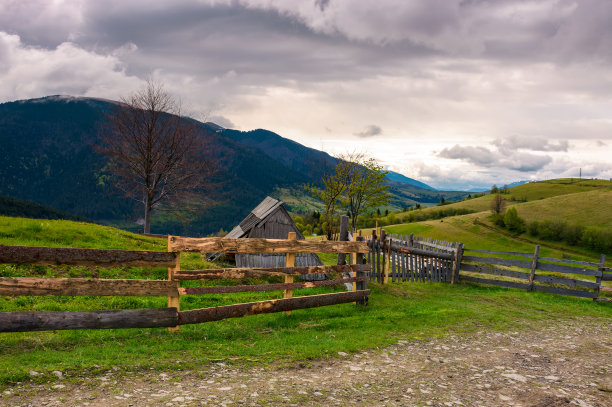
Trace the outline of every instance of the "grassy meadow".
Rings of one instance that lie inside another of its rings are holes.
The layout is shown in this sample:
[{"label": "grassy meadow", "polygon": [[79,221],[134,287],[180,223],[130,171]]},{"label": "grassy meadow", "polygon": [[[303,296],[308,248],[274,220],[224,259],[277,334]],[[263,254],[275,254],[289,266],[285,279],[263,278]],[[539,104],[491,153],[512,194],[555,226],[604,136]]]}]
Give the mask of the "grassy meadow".
[{"label": "grassy meadow", "polygon": [[[307,364],[316,359],[336,357],[338,351],[353,352],[386,346],[400,339],[418,340],[454,334],[462,335],[476,330],[517,330],[574,318],[612,318],[612,304],[564,296],[466,284],[424,283],[395,283],[384,286],[369,282],[372,292],[368,307],[349,304],[295,311],[288,316],[282,313],[260,315],[183,327],[175,334],[165,329],[88,330],[0,334],[0,388],[24,381],[50,382],[57,380],[52,371],[61,370],[67,379],[77,380],[114,368],[126,373],[150,369],[197,369],[218,361],[242,365],[256,364],[261,366]],[[0,217],[0,244],[167,251],[166,240],[140,236],[109,227],[77,222]],[[486,223],[487,207],[478,213],[386,227],[387,231],[463,242],[468,248],[532,252],[534,244],[473,223],[476,219]],[[158,297],[0,297],[0,311],[71,310],[108,310],[165,307],[168,299]],[[132,278],[139,279],[166,279],[167,269],[131,267],[107,269],[91,267],[0,265],[0,276]],[[605,188],[562,183],[562,188],[591,188],[515,204],[521,216],[527,217],[529,212],[538,213],[546,205],[569,213],[570,209],[549,199],[566,199],[566,206],[586,205],[595,201],[605,202],[611,192]],[[184,310],[283,297],[281,290],[272,292],[181,296],[181,306]],[[206,262],[197,252],[181,255],[181,269],[213,268],[219,266]],[[563,252],[556,248],[543,246],[540,254],[549,257],[563,257]],[[330,292],[332,288],[294,290],[294,296]],[[572,258],[592,261],[596,254],[587,252],[570,254]],[[221,285],[255,283],[262,281],[221,281],[206,283]],[[484,196],[453,205],[478,202],[483,208],[490,197]],[[335,264],[336,254],[320,255],[326,264]],[[610,210],[604,208],[594,216],[604,219]],[[183,287],[203,283],[190,281],[181,283]],[[42,374],[32,377],[27,373],[33,370]],[[575,218],[593,222],[594,217]],[[591,194],[586,199],[575,194]],[[270,277],[266,282],[281,281]]]}]

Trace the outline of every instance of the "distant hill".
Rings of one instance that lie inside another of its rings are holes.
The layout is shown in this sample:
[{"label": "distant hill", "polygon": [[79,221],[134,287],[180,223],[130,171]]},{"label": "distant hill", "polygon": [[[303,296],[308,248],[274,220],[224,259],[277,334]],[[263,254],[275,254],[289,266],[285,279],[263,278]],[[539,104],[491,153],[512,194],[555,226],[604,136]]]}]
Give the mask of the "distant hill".
[{"label": "distant hill", "polygon": [[[91,148],[99,142],[100,128],[106,119],[104,113],[116,108],[116,102],[101,99],[65,96],[50,96],[42,98],[4,103],[0,105],[0,194],[50,207],[62,212],[135,231],[140,228],[135,221],[141,217],[141,205],[123,197],[114,190],[112,177],[105,171],[106,159]],[[213,203],[201,214],[182,220],[160,212],[153,213],[152,232],[191,235],[198,233],[206,234],[233,227],[237,223],[266,196],[279,190],[288,191],[299,190],[303,184],[316,182],[326,165],[333,165],[336,159],[324,152],[307,147],[266,130],[243,132],[223,128],[213,123],[196,123],[202,136],[209,140],[222,170],[214,181],[220,184],[210,194]],[[463,197],[466,193],[437,191],[423,183],[392,172],[389,178],[390,189],[394,195],[390,210],[413,205],[417,202],[439,202],[440,198]]]},{"label": "distant hill", "polygon": [[386,177],[391,181],[402,183],[414,186],[420,188],[428,190],[434,190],[436,189],[424,183],[405,176],[401,174],[394,172],[390,171]]},{"label": "distant hill", "polygon": [[[103,171],[107,159],[91,149],[98,141],[100,125],[105,119],[103,114],[114,107],[114,102],[96,99],[53,96],[44,98],[0,104],[0,176],[0,193],[9,196],[50,206],[61,211],[134,230],[140,228],[134,221],[140,217],[141,206],[117,194],[112,187],[112,179]],[[272,190],[277,186],[307,182],[308,176],[290,169],[257,150],[236,141],[203,124],[198,125],[203,137],[210,139],[222,168],[217,180],[223,182],[214,195],[217,203],[189,222],[167,217],[160,213],[153,216],[152,231],[181,234],[209,233],[230,227],[239,221]]]},{"label": "distant hill", "polygon": [[87,218],[73,215],[66,212],[60,211],[50,207],[27,201],[1,195],[0,196],[0,216],[21,217],[39,219],[59,219],[86,222],[90,221]]},{"label": "distant hill", "polygon": [[[502,194],[507,206],[515,206],[520,216],[528,221],[561,219],[567,222],[584,226],[612,227],[612,181],[602,180],[555,179],[551,180],[525,183],[508,189],[508,193]],[[440,207],[421,209],[422,212],[436,211],[441,208],[450,209],[464,209],[473,212],[482,219],[486,218],[490,213],[493,195],[489,194],[483,196],[454,203]],[[402,220],[410,212],[397,216]]]}]

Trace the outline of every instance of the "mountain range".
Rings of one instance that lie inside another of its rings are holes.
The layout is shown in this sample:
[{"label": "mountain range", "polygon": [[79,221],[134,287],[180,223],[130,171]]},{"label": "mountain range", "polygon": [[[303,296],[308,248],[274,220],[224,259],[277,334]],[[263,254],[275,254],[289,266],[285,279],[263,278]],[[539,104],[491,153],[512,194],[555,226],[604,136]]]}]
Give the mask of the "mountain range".
[{"label": "mountain range", "polygon": [[[0,194],[41,204],[75,216],[134,230],[139,228],[135,221],[141,216],[141,205],[123,197],[114,190],[112,177],[105,171],[106,159],[92,148],[98,143],[105,115],[117,102],[102,99],[62,96],[49,96],[43,98],[9,102],[0,105]],[[217,180],[219,185],[213,192],[212,204],[200,214],[182,220],[159,211],[153,216],[152,232],[179,234],[212,233],[222,228],[228,231],[267,195],[279,195],[279,191],[297,197],[303,194],[303,184],[317,182],[325,168],[333,165],[337,159],[324,152],[307,147],[267,130],[260,129],[246,132],[224,128],[213,123],[197,123],[198,131],[214,145],[214,156],[222,168]],[[394,172],[389,172],[388,181],[393,197],[390,209],[406,207],[418,202],[439,202],[441,197],[451,200],[466,196],[466,192],[438,191],[423,183]]]}]

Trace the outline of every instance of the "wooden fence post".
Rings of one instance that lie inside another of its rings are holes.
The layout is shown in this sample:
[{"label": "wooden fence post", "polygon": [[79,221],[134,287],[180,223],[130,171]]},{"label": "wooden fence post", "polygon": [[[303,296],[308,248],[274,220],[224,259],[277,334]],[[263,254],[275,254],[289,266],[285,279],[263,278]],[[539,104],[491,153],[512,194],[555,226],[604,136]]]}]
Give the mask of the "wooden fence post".
[{"label": "wooden fence post", "polygon": [[[348,216],[344,215],[345,216],[341,216],[340,223],[340,230],[339,241],[348,241],[348,228],[349,220]],[[337,258],[337,265],[342,265],[346,264],[346,253],[338,253]]]},{"label": "wooden fence post", "polygon": [[456,248],[455,258],[455,262],[452,273],[451,280],[451,284],[454,284],[455,281],[458,281],[460,270],[460,264],[462,259],[464,247],[464,243],[459,243]]},{"label": "wooden fence post", "polygon": [[386,232],[383,228],[381,231],[380,237],[382,260],[381,276],[380,281],[381,284],[385,284],[387,279],[387,272],[386,251]]},{"label": "wooden fence post", "polygon": [[[180,294],[178,293],[180,285],[180,281],[176,281],[177,292],[176,296],[168,296],[168,307],[171,308],[173,307],[177,309],[177,312],[180,311]],[[175,281],[174,274],[180,271],[180,251],[177,255],[175,265],[171,267],[168,267],[168,281]],[[169,235],[168,238],[168,252],[173,252],[173,242],[174,238]],[[175,332],[179,330],[178,324],[177,326],[168,328],[170,331]]]},{"label": "wooden fence post", "polygon": [[[286,267],[295,267],[295,253],[286,253]],[[288,298],[292,298],[292,289],[285,289],[283,292],[283,298],[287,299]],[[285,275],[285,283],[294,283],[294,275]],[[296,232],[288,232],[288,240],[296,240]],[[292,311],[286,311],[284,315],[290,315]]]},{"label": "wooden fence post", "polygon": [[390,272],[391,258],[391,248],[392,240],[390,237],[389,240],[387,244],[387,261],[385,269],[385,275],[384,284],[388,284],[389,276]]},{"label": "wooden fence post", "polygon": [[[358,264],[357,261],[357,253],[352,253],[351,256],[351,264]],[[357,241],[358,236],[357,233],[353,233],[353,241]],[[357,289],[357,282],[353,282],[353,291],[356,291]],[[353,277],[357,277],[357,272],[353,271],[352,276]]]},{"label": "wooden fence post", "polygon": [[539,252],[540,246],[536,245],[532,262],[531,267],[531,271],[530,271],[528,291],[532,291],[533,289],[535,273],[537,266]]},{"label": "wooden fence post", "polygon": [[599,295],[601,287],[601,282],[602,282],[605,265],[605,260],[606,256],[605,254],[601,254],[600,258],[600,262],[598,270],[600,271],[600,275],[596,277],[596,283],[598,286],[595,290],[593,301],[597,301],[599,297]]},{"label": "wooden fence post", "polygon": [[[367,290],[367,281],[359,281],[356,286],[357,290]],[[356,258],[356,264],[365,264],[364,257],[364,253],[357,253]],[[363,299],[357,301],[357,304],[362,305],[367,305],[368,301],[368,297],[364,297]],[[366,272],[357,272],[358,277],[366,276]],[[365,241],[364,237],[359,236],[355,239],[358,241]]]}]

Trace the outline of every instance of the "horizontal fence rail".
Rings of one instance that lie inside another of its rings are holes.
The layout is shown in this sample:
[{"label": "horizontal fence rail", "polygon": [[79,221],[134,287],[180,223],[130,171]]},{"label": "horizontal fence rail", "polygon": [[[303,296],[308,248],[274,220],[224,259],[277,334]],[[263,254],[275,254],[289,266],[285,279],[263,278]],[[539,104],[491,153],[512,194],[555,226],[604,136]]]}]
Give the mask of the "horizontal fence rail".
[{"label": "horizontal fence rail", "polygon": [[179,254],[168,252],[93,249],[42,247],[16,246],[6,246],[0,245],[0,264],[26,264],[59,265],[93,266],[106,267],[129,266],[158,267],[168,267],[174,264]]},{"label": "horizontal fence rail", "polygon": [[24,278],[0,277],[0,295],[5,296],[163,296],[161,297],[177,295],[177,288],[175,283],[165,280],[147,280],[113,279],[57,278]]},{"label": "horizontal fence rail", "polygon": [[216,269],[194,270],[184,270],[176,271],[174,275],[174,280],[195,280],[218,279],[231,279],[254,278],[270,276],[299,275],[304,275],[326,273],[324,274],[351,272],[367,272],[371,268],[367,265],[339,265],[334,266],[320,266],[298,267],[270,268],[234,268]]},{"label": "horizontal fence rail", "polygon": [[183,311],[179,312],[178,321],[179,325],[200,323],[245,316],[266,313],[272,313],[339,304],[353,302],[362,301],[370,294],[370,290],[358,290],[358,291],[306,296],[293,298],[272,300],[240,304],[215,307],[193,310]]},{"label": "horizontal fence rail", "polygon": [[188,238],[173,236],[168,236],[174,251],[198,251],[204,253],[214,253],[218,252],[233,253],[368,253],[368,248],[366,242],[332,241],[268,239],[253,238],[243,239],[221,238],[216,237],[210,238]]},{"label": "horizontal fence rail", "polygon": [[172,327],[178,324],[178,313],[176,308],[159,308],[157,309],[117,310],[109,311],[47,311],[25,312],[0,312],[0,332],[15,332],[61,330],[86,329],[142,328],[165,327]]}]

